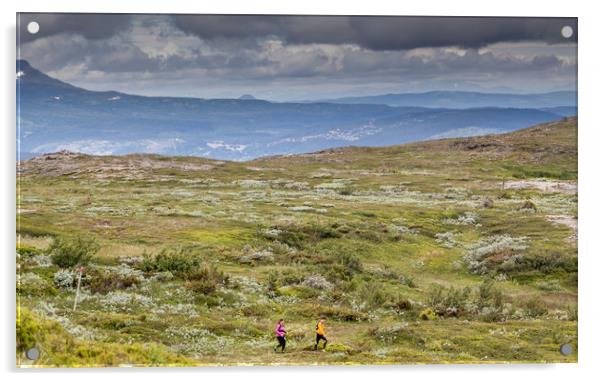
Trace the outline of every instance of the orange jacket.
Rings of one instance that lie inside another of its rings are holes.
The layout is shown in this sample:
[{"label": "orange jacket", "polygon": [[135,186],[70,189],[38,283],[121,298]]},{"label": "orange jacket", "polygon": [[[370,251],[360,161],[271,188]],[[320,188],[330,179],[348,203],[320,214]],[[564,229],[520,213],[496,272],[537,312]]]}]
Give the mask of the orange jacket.
[{"label": "orange jacket", "polygon": [[316,326],[316,333],[323,336],[325,335],[325,329],[324,324],[320,321],[319,321]]}]

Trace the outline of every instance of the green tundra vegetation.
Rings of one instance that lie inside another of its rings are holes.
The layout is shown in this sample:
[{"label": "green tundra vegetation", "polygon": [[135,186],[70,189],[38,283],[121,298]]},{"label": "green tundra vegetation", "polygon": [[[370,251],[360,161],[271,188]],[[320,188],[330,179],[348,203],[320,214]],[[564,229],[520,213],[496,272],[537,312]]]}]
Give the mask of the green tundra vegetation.
[{"label": "green tundra vegetation", "polygon": [[[17,280],[17,362],[19,366],[181,366],[223,364],[349,364],[577,362],[577,118],[570,118],[506,134],[432,141],[387,147],[350,147],[292,156],[267,157],[245,162],[227,162],[194,157],[166,157],[155,155],[99,156],[60,152],[18,163]],[[326,316],[327,349],[313,352],[315,323],[320,316]],[[274,325],[284,317],[288,334],[287,352],[275,353]],[[79,267],[84,266],[77,309],[73,310]],[[23,352],[34,345],[42,354],[36,361],[28,360]],[[563,357],[558,347],[565,342],[573,345],[574,354]]]}]

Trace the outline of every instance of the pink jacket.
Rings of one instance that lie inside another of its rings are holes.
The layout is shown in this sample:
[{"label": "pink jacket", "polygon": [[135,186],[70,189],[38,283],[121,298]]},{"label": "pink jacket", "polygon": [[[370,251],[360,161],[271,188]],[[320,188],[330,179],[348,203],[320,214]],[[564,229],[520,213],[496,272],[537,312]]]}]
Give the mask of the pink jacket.
[{"label": "pink jacket", "polygon": [[284,337],[286,333],[286,331],[283,324],[279,323],[278,323],[275,329],[275,332],[276,336],[280,337]]}]

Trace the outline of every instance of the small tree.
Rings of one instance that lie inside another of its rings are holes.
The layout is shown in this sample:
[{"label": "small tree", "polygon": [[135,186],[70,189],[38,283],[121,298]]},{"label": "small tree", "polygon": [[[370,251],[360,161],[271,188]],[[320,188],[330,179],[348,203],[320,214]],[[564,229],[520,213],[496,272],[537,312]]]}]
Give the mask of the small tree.
[{"label": "small tree", "polygon": [[75,238],[56,238],[49,249],[49,254],[53,263],[59,267],[64,269],[87,265],[100,248],[99,244],[93,238],[86,238],[79,237]]}]

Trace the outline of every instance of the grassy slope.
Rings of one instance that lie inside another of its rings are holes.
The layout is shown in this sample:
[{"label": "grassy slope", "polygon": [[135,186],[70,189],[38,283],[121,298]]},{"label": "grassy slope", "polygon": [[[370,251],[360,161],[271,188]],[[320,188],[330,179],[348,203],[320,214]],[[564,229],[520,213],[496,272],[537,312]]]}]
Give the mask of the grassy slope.
[{"label": "grassy slope", "polygon": [[[96,237],[102,244],[98,265],[115,266],[120,258],[158,252],[163,247],[185,245],[238,280],[235,287],[225,287],[209,297],[192,297],[179,281],[147,281],[143,287],[123,291],[131,295],[144,295],[146,302],[110,307],[100,294],[83,301],[78,312],[69,311],[74,297],[71,291],[40,292],[22,291],[21,306],[35,311],[42,321],[66,319],[69,339],[109,348],[112,343],[156,343],[164,354],[157,362],[172,363],[176,351],[197,363],[376,363],[527,361],[576,361],[576,356],[562,357],[558,352],[559,343],[569,341],[576,345],[576,322],[552,318],[577,307],[576,273],[572,270],[548,271],[545,266],[552,256],[576,258],[577,250],[571,227],[549,221],[549,216],[577,216],[577,195],[528,189],[501,189],[503,183],[524,179],[543,179],[569,184],[577,180],[577,120],[569,119],[503,135],[443,140],[380,148],[344,148],[297,156],[264,158],[249,162],[220,162],[198,158],[174,158],[149,155],[132,155],[123,157],[65,156],[30,160],[20,165],[18,232],[21,244],[45,248],[53,236],[82,234]],[[502,323],[446,318],[426,322],[416,319],[417,312],[428,306],[428,292],[432,285],[477,287],[484,277],[470,272],[462,258],[479,239],[501,234],[524,238],[528,244],[525,255],[541,258],[539,266],[526,271],[512,271],[496,282],[506,301],[520,308],[529,297],[544,300],[549,315],[535,319],[510,319]],[[349,323],[333,317],[329,322],[331,341],[341,345],[324,354],[302,350],[312,341],[312,326],[317,316],[332,307],[357,311],[365,319]],[[272,228],[295,233],[298,226],[311,226],[318,230],[344,232],[329,236],[304,234],[295,254],[276,252],[273,240],[263,232]],[[399,314],[386,307],[353,305],[373,295],[360,292],[366,284],[377,284],[386,294],[410,299],[416,310]],[[358,256],[364,269],[349,282],[329,275],[328,256],[345,251]],[[290,354],[276,355],[271,351],[273,322],[280,316],[286,317],[290,333]],[[285,285],[286,275],[323,274],[336,286],[332,291],[314,291],[293,281]],[[246,252],[273,249],[275,260],[248,264],[239,262]],[[29,264],[22,273],[35,273],[46,288],[52,289],[53,267],[44,268]],[[273,270],[281,277],[280,297],[267,297],[266,283]],[[455,247],[446,247],[436,240],[438,233],[454,233]],[[477,223],[453,224],[466,212],[475,214]],[[56,365],[73,362],[50,356],[39,364]],[[530,213],[519,208],[529,198],[538,208]],[[409,287],[397,281],[400,275],[413,279],[417,287]],[[167,306],[185,305],[185,312],[165,311]],[[375,327],[392,327],[388,334],[373,333]],[[480,207],[485,198],[493,199],[493,208]],[[53,306],[53,313],[41,307],[42,303]],[[100,358],[94,365],[112,364]]]}]

